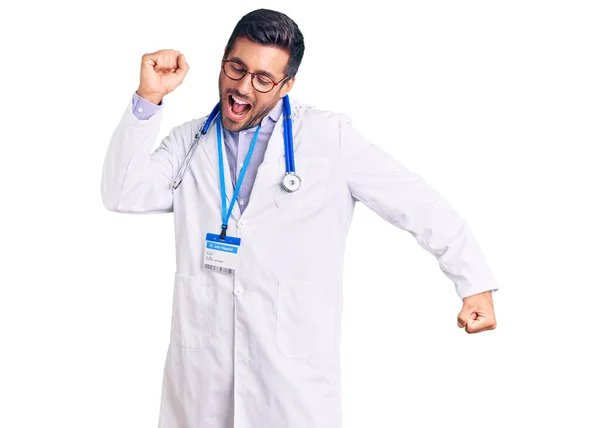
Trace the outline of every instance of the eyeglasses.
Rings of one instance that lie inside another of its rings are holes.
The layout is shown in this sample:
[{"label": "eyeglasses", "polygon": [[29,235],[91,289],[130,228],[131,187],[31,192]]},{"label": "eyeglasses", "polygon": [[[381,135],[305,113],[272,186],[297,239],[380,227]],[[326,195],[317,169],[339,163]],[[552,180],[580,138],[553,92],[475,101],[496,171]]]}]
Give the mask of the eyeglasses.
[{"label": "eyeglasses", "polygon": [[278,82],[275,82],[262,72],[254,73],[247,71],[242,65],[235,61],[223,59],[222,62],[222,69],[226,76],[231,79],[237,81],[242,80],[246,74],[250,74],[253,86],[258,92],[265,93],[270,91],[277,85],[286,80],[289,76],[285,77]]}]

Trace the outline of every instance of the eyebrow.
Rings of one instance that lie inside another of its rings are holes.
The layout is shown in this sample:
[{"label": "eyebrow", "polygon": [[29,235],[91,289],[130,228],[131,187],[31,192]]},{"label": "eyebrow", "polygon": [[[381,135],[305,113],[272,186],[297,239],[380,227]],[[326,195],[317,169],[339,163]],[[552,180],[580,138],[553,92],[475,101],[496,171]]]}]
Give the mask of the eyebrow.
[{"label": "eyebrow", "polygon": [[[265,70],[258,70],[254,72],[256,73],[260,73],[265,75],[270,78],[273,82],[277,82],[277,79],[272,74]],[[229,59],[233,61],[234,61],[245,67],[247,70],[248,68],[244,62],[238,57],[233,57]]]}]

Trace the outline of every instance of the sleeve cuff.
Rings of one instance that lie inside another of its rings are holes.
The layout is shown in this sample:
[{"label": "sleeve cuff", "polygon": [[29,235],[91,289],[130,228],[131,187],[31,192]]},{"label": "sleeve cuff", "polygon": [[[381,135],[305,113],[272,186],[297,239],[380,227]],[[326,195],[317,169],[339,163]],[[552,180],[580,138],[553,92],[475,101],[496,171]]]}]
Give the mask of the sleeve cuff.
[{"label": "sleeve cuff", "polygon": [[132,111],[135,116],[140,120],[147,120],[159,111],[163,105],[163,99],[158,105],[148,101],[141,97],[135,92],[134,92],[132,100]]}]

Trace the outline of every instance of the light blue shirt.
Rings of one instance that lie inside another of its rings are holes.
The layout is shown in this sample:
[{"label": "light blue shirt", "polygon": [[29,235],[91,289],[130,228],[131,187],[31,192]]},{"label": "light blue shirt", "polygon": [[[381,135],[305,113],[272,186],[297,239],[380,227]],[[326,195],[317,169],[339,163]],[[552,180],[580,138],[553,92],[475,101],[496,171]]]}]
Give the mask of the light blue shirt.
[{"label": "light blue shirt", "polygon": [[[252,157],[246,171],[237,200],[241,212],[243,213],[247,205],[255,179],[259,165],[262,163],[267,145],[276,123],[282,113],[283,103],[281,99],[276,105],[261,122],[261,126]],[[229,131],[223,128],[224,143],[232,181],[234,189],[257,126],[251,128],[237,132]],[[162,99],[158,105],[150,102],[144,99],[134,92],[132,100],[132,112],[139,120],[146,120],[158,112],[163,105]]]}]

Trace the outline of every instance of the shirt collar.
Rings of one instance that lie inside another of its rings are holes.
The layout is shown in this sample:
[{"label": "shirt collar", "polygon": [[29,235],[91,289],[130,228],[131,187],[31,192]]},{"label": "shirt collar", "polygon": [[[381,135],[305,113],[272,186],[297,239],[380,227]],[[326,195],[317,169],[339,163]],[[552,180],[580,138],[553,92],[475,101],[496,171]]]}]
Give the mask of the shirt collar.
[{"label": "shirt collar", "polygon": [[281,115],[283,108],[283,100],[281,97],[279,101],[275,106],[272,110],[271,110],[267,116],[268,117],[275,122],[277,122],[277,121]]}]

